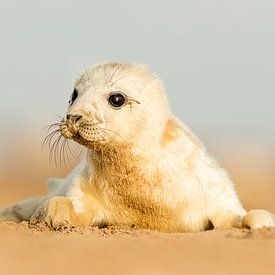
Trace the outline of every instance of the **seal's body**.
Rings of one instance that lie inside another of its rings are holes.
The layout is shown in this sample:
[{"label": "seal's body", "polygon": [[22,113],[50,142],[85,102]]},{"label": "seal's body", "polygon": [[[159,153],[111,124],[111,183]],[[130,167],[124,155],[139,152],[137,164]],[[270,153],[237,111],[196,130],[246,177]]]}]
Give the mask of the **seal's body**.
[{"label": "seal's body", "polygon": [[52,179],[48,181],[49,194],[43,197],[32,198],[21,202],[13,206],[0,210],[0,219],[18,221],[22,220],[43,221],[57,229],[66,226],[84,226],[93,225],[102,226],[110,224],[131,225],[168,232],[192,232],[215,228],[222,229],[247,227],[254,228],[275,226],[274,215],[264,210],[252,210],[247,213],[240,203],[233,184],[223,169],[210,157],[202,144],[185,125],[176,118],[170,111],[163,87],[158,77],[150,73],[146,66],[121,63],[103,63],[84,73],[75,85],[66,117],[59,124],[59,131],[65,138],[74,140],[88,149],[88,160],[82,163],[65,179]]}]

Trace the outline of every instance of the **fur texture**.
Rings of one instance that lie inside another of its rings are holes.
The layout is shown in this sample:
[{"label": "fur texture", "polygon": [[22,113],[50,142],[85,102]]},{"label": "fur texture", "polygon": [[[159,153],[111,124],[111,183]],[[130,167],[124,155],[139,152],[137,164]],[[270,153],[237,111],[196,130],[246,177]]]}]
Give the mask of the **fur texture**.
[{"label": "fur texture", "polygon": [[[170,110],[163,86],[158,77],[150,72],[146,66],[114,62],[100,64],[84,73],[75,84],[75,91],[66,115],[60,124],[60,131],[65,138],[72,139],[88,149],[88,161],[82,163],[64,180],[53,179],[49,181],[49,194],[43,197],[29,199],[7,208],[0,210],[0,219],[18,221],[23,220],[44,221],[55,228],[66,226],[78,226],[118,224],[129,225],[135,224],[141,227],[168,232],[194,232],[214,228],[222,229],[247,227],[254,228],[275,226],[274,215],[265,210],[255,210],[248,213],[243,209],[232,183],[225,171],[209,156],[203,145],[184,124],[175,117]],[[120,108],[113,108],[108,101],[111,93],[119,93],[125,96],[127,102]]]}]

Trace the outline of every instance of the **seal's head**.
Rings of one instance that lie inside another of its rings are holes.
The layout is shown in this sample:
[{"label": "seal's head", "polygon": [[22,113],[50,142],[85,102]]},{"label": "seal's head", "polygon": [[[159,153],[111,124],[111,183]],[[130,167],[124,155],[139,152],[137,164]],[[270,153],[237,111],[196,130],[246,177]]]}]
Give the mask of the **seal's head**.
[{"label": "seal's head", "polygon": [[167,122],[169,108],[163,87],[158,77],[150,72],[146,66],[142,65],[112,62],[100,64],[87,71],[76,81],[74,89],[70,99],[67,113],[60,127],[62,135],[66,138],[72,139],[87,147],[91,144],[130,143],[143,143],[151,141],[155,142],[161,138],[161,134]]}]

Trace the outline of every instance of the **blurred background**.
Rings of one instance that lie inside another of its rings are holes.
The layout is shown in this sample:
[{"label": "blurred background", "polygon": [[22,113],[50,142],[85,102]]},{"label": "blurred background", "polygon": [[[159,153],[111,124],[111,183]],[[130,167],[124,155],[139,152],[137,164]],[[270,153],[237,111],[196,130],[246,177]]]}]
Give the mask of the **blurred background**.
[{"label": "blurred background", "polygon": [[0,55],[1,88],[0,113],[1,134],[0,143],[0,206],[14,202],[27,196],[45,193],[44,181],[47,177],[64,176],[71,167],[58,167],[49,162],[47,149],[41,150],[41,144],[47,132],[45,127],[56,120],[56,115],[64,115],[75,79],[86,69],[98,62],[110,60],[145,63],[163,79],[173,111],[201,138],[211,152],[229,172],[234,181],[246,207],[265,207],[275,212],[275,53],[275,2],[271,0],[260,1],[252,0],[174,0],[166,1],[96,0],[92,1],[78,0],[41,1],[33,0],[0,0],[0,28],[1,32]]}]

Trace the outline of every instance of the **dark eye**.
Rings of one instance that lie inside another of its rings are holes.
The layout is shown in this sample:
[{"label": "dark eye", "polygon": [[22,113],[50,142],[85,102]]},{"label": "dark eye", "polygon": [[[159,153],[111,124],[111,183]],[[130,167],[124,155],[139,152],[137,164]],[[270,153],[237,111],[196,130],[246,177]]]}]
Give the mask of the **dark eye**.
[{"label": "dark eye", "polygon": [[113,93],[109,95],[108,100],[109,104],[114,107],[117,108],[121,107],[125,104],[126,100],[126,98],[123,94],[119,93]]},{"label": "dark eye", "polygon": [[72,105],[78,96],[78,91],[75,89],[74,88],[72,95],[71,96],[71,100],[70,98],[69,104],[71,104]]}]

